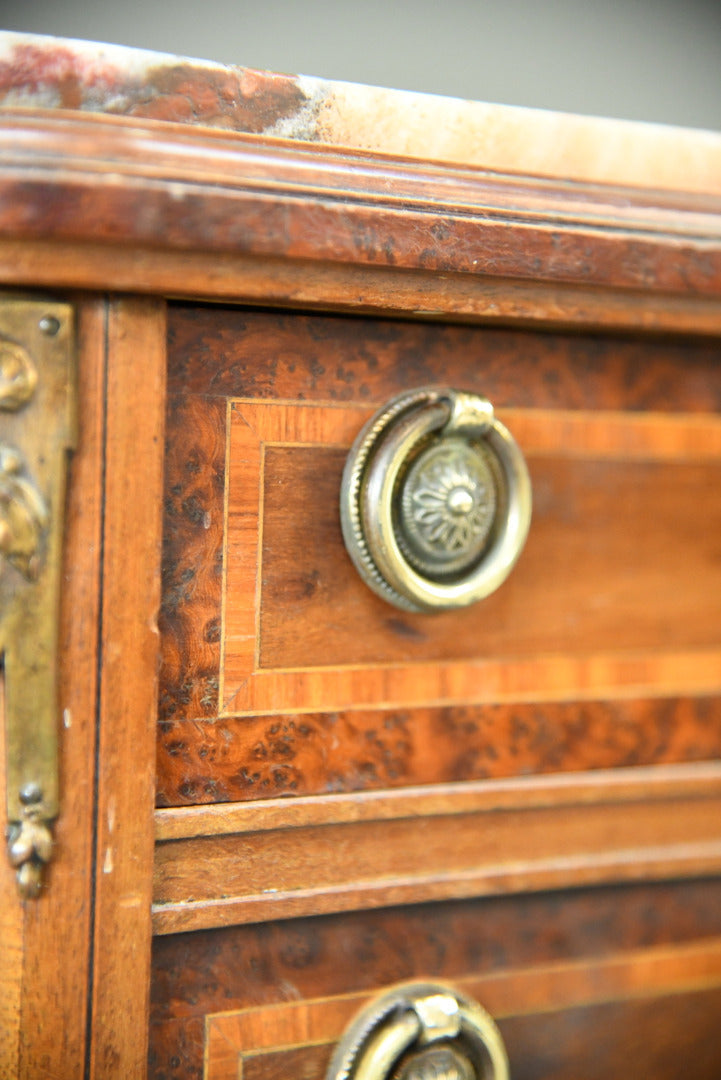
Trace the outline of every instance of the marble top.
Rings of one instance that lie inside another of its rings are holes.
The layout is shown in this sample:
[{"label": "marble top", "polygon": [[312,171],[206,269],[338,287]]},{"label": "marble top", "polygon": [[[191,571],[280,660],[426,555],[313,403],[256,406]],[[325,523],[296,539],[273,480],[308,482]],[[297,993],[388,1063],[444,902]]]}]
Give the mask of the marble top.
[{"label": "marble top", "polygon": [[0,106],[5,109],[64,109],[180,123],[298,141],[510,173],[701,194],[721,195],[721,133],[489,104],[293,75],[282,75],[119,46],[4,32],[0,34]]}]

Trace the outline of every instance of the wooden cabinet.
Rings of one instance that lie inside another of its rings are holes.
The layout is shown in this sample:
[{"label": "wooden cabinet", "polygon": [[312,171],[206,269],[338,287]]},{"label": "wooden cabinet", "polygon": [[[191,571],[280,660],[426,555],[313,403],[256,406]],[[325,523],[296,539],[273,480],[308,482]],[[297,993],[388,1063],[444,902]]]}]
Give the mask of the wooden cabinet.
[{"label": "wooden cabinet", "polygon": [[[721,994],[721,499],[721,136],[452,102],[8,35],[0,83],[0,274],[4,289],[68,300],[77,314],[79,441],[70,469],[61,623],[61,804],[54,854],[40,899],[19,904],[10,867],[2,865],[3,1030],[0,1076],[321,1079],[342,1030],[369,997],[407,979],[441,979],[478,999],[498,1021],[514,1080],[611,1076],[718,1077]],[[437,383],[486,394],[523,449],[532,479],[535,511],[525,552],[499,592],[471,608],[429,616],[397,611],[364,586],[344,548],[337,505],[344,459],[363,422],[395,393]]]}]

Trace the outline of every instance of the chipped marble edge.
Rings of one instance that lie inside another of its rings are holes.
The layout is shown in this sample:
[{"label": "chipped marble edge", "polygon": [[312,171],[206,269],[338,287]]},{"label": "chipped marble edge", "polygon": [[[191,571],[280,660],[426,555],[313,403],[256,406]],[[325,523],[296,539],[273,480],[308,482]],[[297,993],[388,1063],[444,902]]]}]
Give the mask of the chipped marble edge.
[{"label": "chipped marble edge", "polygon": [[0,103],[6,108],[64,108],[178,122],[354,150],[525,175],[708,195],[721,195],[721,132],[574,115],[537,109],[483,103],[302,76],[282,75],[117,45],[55,38],[0,31]]}]

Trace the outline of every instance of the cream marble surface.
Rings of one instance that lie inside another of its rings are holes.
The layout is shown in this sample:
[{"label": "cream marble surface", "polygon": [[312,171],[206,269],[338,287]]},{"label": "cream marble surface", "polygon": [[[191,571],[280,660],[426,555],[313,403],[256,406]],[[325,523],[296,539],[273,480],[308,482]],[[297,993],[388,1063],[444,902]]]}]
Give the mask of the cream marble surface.
[{"label": "cream marble surface", "polygon": [[170,120],[309,142],[498,171],[705,195],[721,195],[721,133],[574,115],[459,100],[298,76],[285,76],[117,46],[8,33],[0,33],[0,102],[4,108],[59,107]]}]

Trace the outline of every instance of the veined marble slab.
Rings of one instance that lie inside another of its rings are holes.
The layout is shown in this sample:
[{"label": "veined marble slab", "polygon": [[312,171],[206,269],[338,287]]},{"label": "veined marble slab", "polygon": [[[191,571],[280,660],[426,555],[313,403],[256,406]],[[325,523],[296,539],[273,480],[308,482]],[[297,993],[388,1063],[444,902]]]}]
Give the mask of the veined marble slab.
[{"label": "veined marble slab", "polygon": [[497,171],[699,194],[721,194],[721,133],[520,108],[259,71],[120,46],[5,32],[0,33],[0,105],[4,108],[61,108],[176,122],[433,161]]}]

